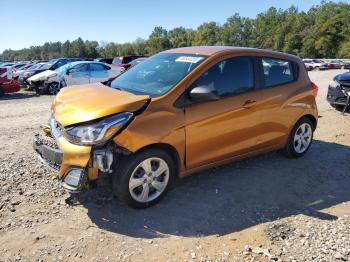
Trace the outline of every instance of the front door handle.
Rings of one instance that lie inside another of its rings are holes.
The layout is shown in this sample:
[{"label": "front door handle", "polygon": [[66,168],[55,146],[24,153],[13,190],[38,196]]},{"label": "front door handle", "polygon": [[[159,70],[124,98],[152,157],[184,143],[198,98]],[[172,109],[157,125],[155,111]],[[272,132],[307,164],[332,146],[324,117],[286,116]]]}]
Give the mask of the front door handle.
[{"label": "front door handle", "polygon": [[242,107],[247,109],[252,107],[256,102],[257,101],[252,100],[249,100],[245,101]]}]

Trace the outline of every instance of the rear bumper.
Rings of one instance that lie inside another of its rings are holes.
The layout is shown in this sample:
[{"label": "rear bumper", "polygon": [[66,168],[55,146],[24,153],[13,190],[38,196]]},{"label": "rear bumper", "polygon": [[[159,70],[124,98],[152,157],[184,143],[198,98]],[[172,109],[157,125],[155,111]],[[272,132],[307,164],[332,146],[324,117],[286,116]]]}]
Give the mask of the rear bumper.
[{"label": "rear bumper", "polygon": [[9,93],[18,92],[20,90],[20,86],[18,82],[15,80],[13,80],[10,82],[2,84],[2,86],[4,93]]}]

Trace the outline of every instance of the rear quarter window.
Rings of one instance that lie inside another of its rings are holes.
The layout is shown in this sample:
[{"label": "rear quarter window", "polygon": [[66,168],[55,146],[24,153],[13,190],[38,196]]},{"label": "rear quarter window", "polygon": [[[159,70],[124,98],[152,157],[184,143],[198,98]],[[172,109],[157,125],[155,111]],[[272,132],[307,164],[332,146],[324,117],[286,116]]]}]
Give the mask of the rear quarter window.
[{"label": "rear quarter window", "polygon": [[270,87],[287,84],[296,81],[298,74],[298,66],[294,62],[282,59],[272,58],[263,57],[261,60],[263,72],[264,87]]}]

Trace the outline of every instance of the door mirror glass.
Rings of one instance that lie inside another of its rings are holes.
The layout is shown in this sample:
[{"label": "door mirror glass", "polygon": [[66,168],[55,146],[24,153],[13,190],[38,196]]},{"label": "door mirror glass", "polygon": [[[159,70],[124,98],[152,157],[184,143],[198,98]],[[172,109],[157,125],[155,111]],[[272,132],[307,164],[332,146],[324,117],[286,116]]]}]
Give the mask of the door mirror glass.
[{"label": "door mirror glass", "polygon": [[203,85],[204,86],[198,86],[194,88],[190,91],[190,97],[192,101],[197,102],[214,101],[219,99],[218,91],[211,87]]}]

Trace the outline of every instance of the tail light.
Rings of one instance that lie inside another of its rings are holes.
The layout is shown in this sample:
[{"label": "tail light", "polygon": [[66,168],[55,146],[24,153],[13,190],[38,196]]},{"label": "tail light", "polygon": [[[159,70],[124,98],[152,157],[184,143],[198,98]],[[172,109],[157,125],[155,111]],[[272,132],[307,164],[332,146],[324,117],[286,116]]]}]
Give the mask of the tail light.
[{"label": "tail light", "polygon": [[317,85],[311,81],[311,89],[315,97],[317,97],[318,92],[318,88],[319,89]]}]

